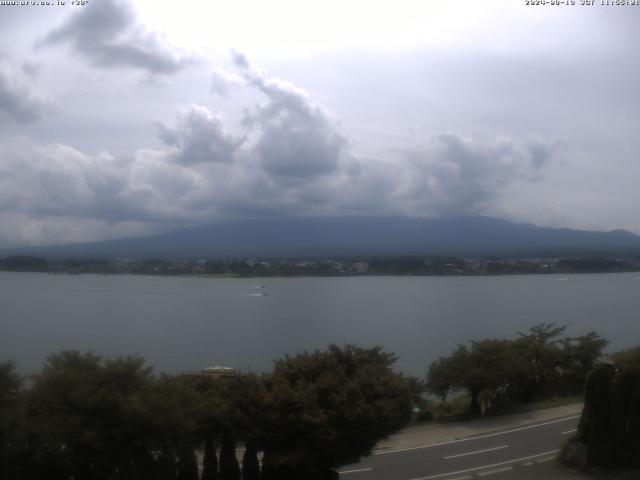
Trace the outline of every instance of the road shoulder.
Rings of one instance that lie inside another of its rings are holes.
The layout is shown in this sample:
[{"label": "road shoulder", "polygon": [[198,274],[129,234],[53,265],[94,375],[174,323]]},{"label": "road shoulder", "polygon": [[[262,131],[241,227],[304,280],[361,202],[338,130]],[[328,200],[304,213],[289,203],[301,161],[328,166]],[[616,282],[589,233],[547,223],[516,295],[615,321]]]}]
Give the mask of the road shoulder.
[{"label": "road shoulder", "polygon": [[540,410],[501,416],[447,424],[428,424],[409,427],[383,441],[374,449],[374,453],[411,448],[486,434],[503,430],[520,428],[564,418],[578,416],[582,413],[582,403]]}]

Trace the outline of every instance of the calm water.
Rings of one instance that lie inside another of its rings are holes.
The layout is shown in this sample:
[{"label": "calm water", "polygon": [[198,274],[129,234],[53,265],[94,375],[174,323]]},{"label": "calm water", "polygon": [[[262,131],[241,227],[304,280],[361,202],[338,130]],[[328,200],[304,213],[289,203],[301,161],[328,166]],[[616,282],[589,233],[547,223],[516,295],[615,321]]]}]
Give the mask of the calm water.
[{"label": "calm water", "polygon": [[0,360],[14,359],[23,373],[37,370],[47,354],[64,349],[92,350],[106,356],[139,353],[159,370],[174,372],[219,364],[257,371],[269,369],[274,358],[301,350],[323,348],[331,342],[353,342],[363,346],[382,345],[401,356],[397,366],[405,372],[423,376],[430,361],[449,353],[458,342],[485,337],[509,337],[541,321],[568,325],[569,335],[578,335],[594,329],[610,340],[614,349],[640,344],[640,274],[480,277],[391,277],[238,279],[84,275],[76,276],[0,272]]}]

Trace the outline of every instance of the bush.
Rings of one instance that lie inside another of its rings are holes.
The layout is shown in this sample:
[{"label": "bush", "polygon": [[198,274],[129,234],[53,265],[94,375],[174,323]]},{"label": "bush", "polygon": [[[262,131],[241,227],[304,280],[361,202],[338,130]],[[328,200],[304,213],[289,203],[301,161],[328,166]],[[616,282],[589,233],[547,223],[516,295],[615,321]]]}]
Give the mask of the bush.
[{"label": "bush", "polygon": [[564,466],[580,470],[585,470],[587,467],[587,447],[578,439],[580,438],[574,436],[574,437],[570,439],[563,445],[559,455],[559,460]]}]

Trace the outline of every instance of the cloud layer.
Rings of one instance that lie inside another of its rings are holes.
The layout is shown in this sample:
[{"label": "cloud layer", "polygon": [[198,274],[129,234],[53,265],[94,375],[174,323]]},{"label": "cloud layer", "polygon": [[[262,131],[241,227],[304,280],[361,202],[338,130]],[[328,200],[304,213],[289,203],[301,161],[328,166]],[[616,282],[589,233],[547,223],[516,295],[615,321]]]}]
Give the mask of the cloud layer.
[{"label": "cloud layer", "polygon": [[[521,142],[505,139],[470,139],[450,133],[438,135],[411,149],[398,150],[387,158],[362,158],[350,150],[348,141],[322,107],[314,102],[304,90],[252,68],[244,57],[235,55],[236,73],[230,75],[229,89],[238,88],[238,78],[248,88],[260,93],[262,100],[247,111],[240,131],[232,132],[223,115],[196,104],[183,107],[172,122],[156,124],[162,149],[140,149],[128,155],[87,154],[65,145],[41,145],[25,138],[4,141],[0,148],[0,217],[29,216],[39,227],[38,231],[51,233],[50,225],[74,218],[88,231],[101,231],[100,226],[109,225],[134,232],[209,221],[222,216],[334,215],[349,214],[398,214],[424,216],[479,213],[487,211],[505,188],[516,181],[537,181],[554,154],[555,144],[538,139]],[[32,228],[29,241],[46,241],[36,238]],[[61,231],[59,241],[67,240]]]},{"label": "cloud layer", "polygon": [[39,91],[32,81],[29,75],[33,69],[28,65],[22,69],[14,68],[0,57],[0,119],[3,117],[12,121],[23,123],[27,123],[40,119],[44,111],[50,103],[47,97]]},{"label": "cloud layer", "polygon": [[94,65],[101,67],[124,67],[141,69],[154,74],[169,74],[177,72],[189,63],[189,58],[170,46],[166,39],[158,33],[146,30],[139,22],[131,4],[123,0],[102,0],[92,2],[79,13],[71,17],[58,28],[51,31],[40,45],[68,44],[78,53]]}]

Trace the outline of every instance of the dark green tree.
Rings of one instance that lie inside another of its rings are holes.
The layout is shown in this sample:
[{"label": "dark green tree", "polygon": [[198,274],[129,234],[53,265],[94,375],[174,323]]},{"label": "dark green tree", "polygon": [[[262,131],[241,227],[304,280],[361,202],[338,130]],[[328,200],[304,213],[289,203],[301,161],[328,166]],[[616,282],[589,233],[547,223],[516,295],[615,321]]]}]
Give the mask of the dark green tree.
[{"label": "dark green tree", "polygon": [[213,435],[206,435],[204,445],[203,468],[201,480],[218,480],[218,463],[216,453],[215,444],[213,439]]},{"label": "dark green tree", "polygon": [[35,272],[43,272],[48,270],[49,266],[47,260],[43,258],[23,255],[17,255],[13,256],[10,256],[0,260],[0,269],[12,271]]},{"label": "dark green tree", "polygon": [[614,353],[611,357],[611,359],[616,367],[621,370],[636,373],[640,373],[640,346]]},{"label": "dark green tree", "polygon": [[127,478],[147,478],[155,472],[155,478],[175,478],[175,459],[181,457],[183,467],[189,459],[183,455],[187,452],[193,452],[198,443],[195,414],[200,397],[183,379],[165,376],[155,380],[142,358],[133,357],[105,360],[91,353],[63,352],[49,357],[41,373],[37,375],[27,398],[29,415],[27,420],[31,430],[29,446],[32,457],[29,461],[33,468],[57,466],[63,471],[62,478],[73,477],[78,480],[122,477]]},{"label": "dark green tree", "polygon": [[219,478],[222,480],[240,480],[241,476],[240,467],[236,455],[236,443],[235,441],[229,432],[224,432],[223,437],[220,458],[220,473]]},{"label": "dark green tree", "polygon": [[411,392],[405,378],[391,369],[397,357],[377,347],[367,349],[349,345],[342,347],[332,345],[326,350],[289,356],[276,361],[273,372],[265,382],[266,391],[259,443],[264,451],[262,478],[284,480],[290,478],[319,478],[336,477],[332,469],[353,462],[370,453],[378,441],[402,428],[409,421],[411,413]]},{"label": "dark green tree", "polygon": [[252,443],[248,443],[246,447],[245,451],[243,455],[242,466],[242,480],[260,480],[260,469],[257,454],[258,453],[256,445]]},{"label": "dark green tree", "polygon": [[15,365],[11,362],[0,363],[0,478],[7,479],[18,478],[19,471],[16,464],[20,449],[20,438],[21,434],[20,430],[22,419],[22,411],[20,403],[19,396],[22,385],[22,379],[15,371]]},{"label": "dark green tree", "polygon": [[63,352],[49,357],[42,371],[35,379],[28,397],[29,409],[29,422],[33,429],[32,446],[37,455],[36,463],[65,465],[69,475],[79,479],[119,473],[138,471],[151,463],[149,448],[149,419],[145,408],[144,393],[151,380],[151,369],[145,366],[142,359],[133,357],[108,361],[90,353]]},{"label": "dark green tree", "polygon": [[585,392],[585,404],[578,430],[580,438],[587,444],[587,457],[590,462],[600,465],[610,465],[612,458],[612,420],[611,416],[612,408],[612,388],[616,370],[610,365],[600,365],[588,376]]},{"label": "dark green tree", "polygon": [[518,361],[520,373],[517,386],[519,395],[522,400],[529,401],[544,397],[547,382],[555,375],[559,375],[559,370],[565,359],[561,345],[563,340],[559,337],[564,333],[566,326],[557,326],[552,323],[548,324],[539,324],[531,328],[525,333],[518,332],[520,338],[515,341],[516,350],[514,359]]},{"label": "dark green tree", "polygon": [[[233,436],[245,444],[246,449],[243,458],[243,464],[242,475],[243,479],[259,478],[260,471],[257,461],[258,442],[263,438],[262,433],[266,427],[265,423],[264,414],[266,391],[262,378],[254,374],[245,373],[235,375],[222,381],[217,382],[215,392],[217,398],[216,407],[219,413],[219,425],[225,432],[233,432]],[[225,467],[224,471],[235,477],[236,473],[235,446],[233,458],[229,455],[230,470]],[[222,465],[223,454],[221,451],[221,479],[223,470]],[[222,438],[226,437],[230,440],[232,436],[228,434]]]},{"label": "dark green tree", "polygon": [[613,385],[612,416],[614,464],[620,466],[626,466],[640,468],[640,346],[611,355],[617,370],[617,374]]},{"label": "dark green tree", "polygon": [[177,480],[178,462],[177,464],[176,458],[172,452],[164,450],[157,453],[152,466],[152,474],[151,478],[154,480]]},{"label": "dark green tree", "polygon": [[460,344],[450,357],[441,357],[430,366],[427,376],[427,389],[445,399],[450,391],[464,390],[470,395],[469,414],[478,414],[482,413],[481,400],[485,401],[485,410],[502,395],[506,394],[511,380],[514,375],[512,359],[513,351],[511,342],[504,340],[487,339],[480,341],[472,341],[470,348]]},{"label": "dark green tree", "polygon": [[178,469],[178,474],[177,476],[178,480],[198,480],[198,468],[196,455],[194,450],[186,448],[179,454]]},{"label": "dark green tree", "polygon": [[632,372],[624,370],[619,370],[614,379],[611,392],[610,441],[611,464],[615,466],[633,466],[640,467],[640,428],[638,408],[640,404],[640,376]]},{"label": "dark green tree", "polygon": [[560,363],[561,372],[556,377],[557,384],[554,390],[560,393],[573,394],[581,392],[583,390],[586,379],[588,375],[602,357],[603,350],[607,346],[608,341],[595,332],[591,331],[585,335],[573,338],[565,338],[559,345],[562,350],[562,357]]},{"label": "dark green tree", "polygon": [[153,381],[149,387],[145,399],[145,406],[151,421],[149,434],[151,438],[150,448],[155,452],[162,452],[162,459],[170,458],[181,459],[187,452],[193,452],[202,442],[202,438],[199,421],[199,415],[202,402],[202,397],[188,380],[181,376],[162,375]]},{"label": "dark green tree", "polygon": [[580,440],[587,445],[587,459],[590,464],[614,467],[640,467],[640,385],[640,347],[612,355],[613,364],[603,364],[595,368],[588,377],[585,395],[585,404],[578,431]]}]

